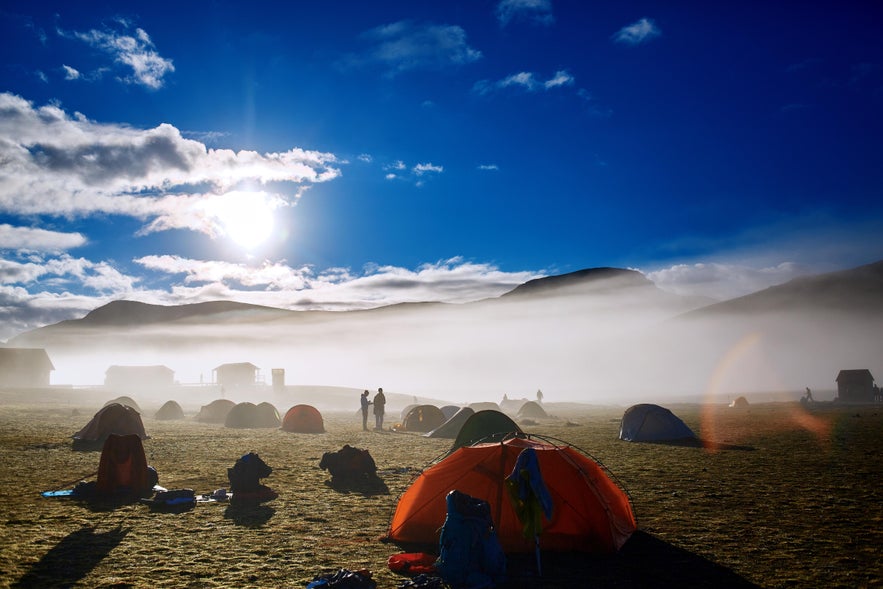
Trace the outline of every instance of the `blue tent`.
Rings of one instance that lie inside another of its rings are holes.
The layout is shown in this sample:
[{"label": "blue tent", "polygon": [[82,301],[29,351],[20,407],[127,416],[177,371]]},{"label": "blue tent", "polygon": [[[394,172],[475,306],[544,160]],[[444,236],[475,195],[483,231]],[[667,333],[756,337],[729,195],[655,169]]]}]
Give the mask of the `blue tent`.
[{"label": "blue tent", "polygon": [[626,441],[643,442],[675,441],[677,440],[696,439],[696,435],[685,423],[668,409],[654,404],[640,404],[629,407],[622,416],[619,438]]}]

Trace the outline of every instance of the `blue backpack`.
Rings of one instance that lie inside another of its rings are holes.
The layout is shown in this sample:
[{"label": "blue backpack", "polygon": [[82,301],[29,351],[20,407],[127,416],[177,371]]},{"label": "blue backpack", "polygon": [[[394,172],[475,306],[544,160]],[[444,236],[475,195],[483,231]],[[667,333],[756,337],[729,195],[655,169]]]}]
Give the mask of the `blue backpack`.
[{"label": "blue backpack", "polygon": [[446,495],[447,514],[440,536],[439,556],[435,564],[437,571],[444,581],[453,587],[475,589],[492,586],[504,578],[506,565],[505,555],[499,543],[491,516],[489,503],[455,490]]}]

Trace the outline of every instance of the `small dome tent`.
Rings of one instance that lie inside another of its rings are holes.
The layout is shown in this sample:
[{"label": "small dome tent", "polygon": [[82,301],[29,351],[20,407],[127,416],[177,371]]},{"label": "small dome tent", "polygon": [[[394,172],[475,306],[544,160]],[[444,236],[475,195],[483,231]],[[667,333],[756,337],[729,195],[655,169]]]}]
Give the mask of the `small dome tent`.
[{"label": "small dome tent", "polygon": [[748,400],[743,396],[738,397],[729,404],[729,407],[734,408],[748,408],[749,404]]},{"label": "small dome tent", "polygon": [[113,403],[100,409],[86,425],[73,436],[75,445],[104,442],[110,434],[124,435],[134,434],[143,440],[148,438],[139,412],[129,406]]},{"label": "small dome tent", "polygon": [[275,406],[268,402],[260,402],[256,408],[256,419],[258,424],[257,427],[268,428],[277,428],[281,425],[281,421],[279,413]]},{"label": "small dome tent", "polygon": [[196,418],[197,421],[205,423],[224,423],[229,412],[236,405],[233,401],[226,399],[218,399],[206,405],[201,407],[200,411]]},{"label": "small dome tent", "polygon": [[[225,427],[229,428],[254,429],[272,427],[277,427],[279,422],[268,423],[266,416],[262,416],[262,412],[255,404],[248,402],[243,402],[234,406],[228,413],[224,423]],[[276,408],[273,408],[274,413]]]},{"label": "small dome tent", "polygon": [[468,406],[473,409],[476,413],[482,411],[489,410],[500,411],[500,407],[497,403],[491,402],[476,402],[474,403],[470,403]]},{"label": "small dome tent", "polygon": [[401,430],[411,432],[428,432],[443,424],[446,420],[441,410],[437,407],[433,405],[419,405],[412,408],[402,422]]},{"label": "small dome tent", "polygon": [[[612,553],[620,549],[636,528],[636,521],[627,495],[598,463],[569,445],[554,444],[531,436],[516,436],[494,443],[486,443],[460,448],[422,472],[399,498],[386,538],[394,542],[427,545],[439,543],[439,531],[446,518],[446,494],[454,489],[488,503],[502,548],[506,552],[531,552],[535,550],[569,552]],[[551,520],[543,521],[542,532],[536,540],[522,536],[523,525],[509,499],[505,481],[512,471],[520,454],[528,447],[535,452],[542,478],[551,496],[553,505]]]},{"label": "small dome tent", "polygon": [[175,400],[170,400],[163,404],[153,417],[158,420],[180,420],[184,418],[184,412],[180,405]]},{"label": "small dome tent", "polygon": [[456,414],[451,417],[444,423],[428,433],[424,434],[424,437],[443,438],[455,439],[465,423],[475,412],[469,407],[462,407]]},{"label": "small dome tent", "polygon": [[467,446],[480,441],[487,441],[504,437],[508,434],[513,432],[522,433],[521,428],[509,417],[500,411],[492,410],[483,410],[475,413],[467,419],[460,429],[452,446],[451,451],[463,446]]},{"label": "small dome tent", "polygon": [[105,403],[104,407],[115,403],[127,406],[141,413],[141,409],[137,403],[130,397],[126,396],[120,396]]},{"label": "small dome tent", "polygon": [[446,405],[441,407],[441,410],[447,420],[454,416],[461,408],[461,407],[454,405]]},{"label": "small dome tent", "polygon": [[299,433],[325,433],[322,414],[314,406],[303,404],[299,404],[290,408],[286,413],[282,421],[281,429],[288,432]]},{"label": "small dome tent", "polygon": [[[405,406],[402,410],[400,419],[403,421],[407,416],[412,409],[420,405],[418,404],[414,404],[413,403]],[[373,407],[371,407],[369,411],[373,411]]]},{"label": "small dome tent", "polygon": [[621,422],[619,439],[636,442],[657,442],[696,439],[695,434],[682,420],[673,414],[670,410],[654,404],[640,404],[629,407],[624,413]]},{"label": "small dome tent", "polygon": [[548,418],[548,415],[541,405],[534,401],[528,401],[522,405],[518,411],[517,416],[520,419],[544,419]]}]

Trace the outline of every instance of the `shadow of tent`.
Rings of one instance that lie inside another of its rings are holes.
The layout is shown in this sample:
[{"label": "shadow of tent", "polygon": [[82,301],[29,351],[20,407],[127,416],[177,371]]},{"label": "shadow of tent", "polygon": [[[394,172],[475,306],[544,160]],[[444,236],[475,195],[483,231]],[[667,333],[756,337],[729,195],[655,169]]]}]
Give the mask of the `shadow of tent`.
[{"label": "shadow of tent", "polygon": [[336,491],[343,494],[354,493],[358,493],[366,497],[391,494],[384,480],[379,477],[373,477],[365,476],[363,477],[350,478],[344,477],[333,477],[325,482],[326,485]]},{"label": "shadow of tent", "polygon": [[256,503],[236,504],[231,503],[226,509],[224,513],[224,518],[232,520],[235,525],[251,528],[259,528],[265,525],[275,513],[274,507]]},{"label": "shadow of tent", "polygon": [[36,587],[65,587],[75,585],[106,557],[124,538],[129,532],[118,527],[110,531],[97,533],[93,527],[85,527],[68,535],[51,549],[24,575],[11,586],[15,588]]},{"label": "shadow of tent", "polygon": [[696,438],[681,438],[683,439],[667,440],[641,441],[636,443],[642,444],[684,447],[701,448],[713,451],[723,450],[746,451],[753,451],[756,449],[751,446],[731,444]]},{"label": "shadow of tent", "polygon": [[623,589],[643,589],[649,587],[656,589],[682,589],[686,587],[713,587],[717,589],[758,589],[759,586],[743,578],[731,570],[690,552],[670,544],[640,530],[635,532],[617,554],[611,555],[543,552],[543,576],[538,579],[533,554],[507,555],[508,565],[507,588],[524,588],[541,586],[547,588],[593,586]]}]

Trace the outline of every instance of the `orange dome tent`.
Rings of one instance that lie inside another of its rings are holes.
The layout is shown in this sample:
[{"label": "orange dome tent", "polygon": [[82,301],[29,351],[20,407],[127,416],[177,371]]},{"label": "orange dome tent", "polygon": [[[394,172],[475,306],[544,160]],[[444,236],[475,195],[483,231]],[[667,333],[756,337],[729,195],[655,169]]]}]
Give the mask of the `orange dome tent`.
[{"label": "orange dome tent", "polygon": [[541,550],[568,552],[612,553],[619,549],[636,529],[636,521],[627,495],[608,475],[603,467],[573,447],[522,435],[497,443],[478,444],[459,448],[439,462],[424,470],[399,499],[388,533],[388,539],[395,542],[438,546],[439,532],[446,518],[445,496],[453,489],[489,503],[499,539],[505,552],[533,552],[536,546],[533,538],[527,539],[522,534],[523,526],[507,496],[505,480],[512,470],[521,451],[532,447],[537,456],[542,477],[553,499],[552,519],[544,523],[538,544]]},{"label": "orange dome tent", "polygon": [[303,404],[299,404],[290,408],[286,413],[282,421],[281,429],[285,431],[297,433],[325,433],[322,414],[314,406]]}]

